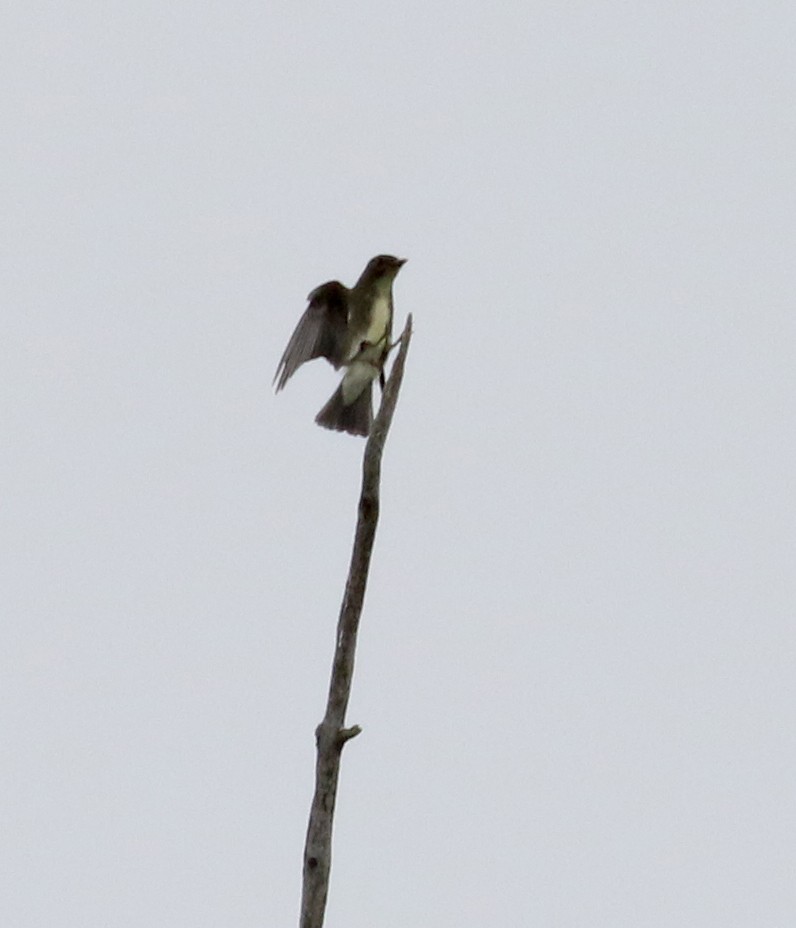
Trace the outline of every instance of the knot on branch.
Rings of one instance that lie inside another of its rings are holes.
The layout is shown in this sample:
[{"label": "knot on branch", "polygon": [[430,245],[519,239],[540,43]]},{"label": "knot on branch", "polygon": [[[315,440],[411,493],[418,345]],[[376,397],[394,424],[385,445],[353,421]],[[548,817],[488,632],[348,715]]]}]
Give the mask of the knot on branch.
[{"label": "knot on branch", "polygon": [[370,521],[378,516],[379,506],[379,501],[377,497],[374,493],[364,493],[360,499],[359,510],[362,518]]}]

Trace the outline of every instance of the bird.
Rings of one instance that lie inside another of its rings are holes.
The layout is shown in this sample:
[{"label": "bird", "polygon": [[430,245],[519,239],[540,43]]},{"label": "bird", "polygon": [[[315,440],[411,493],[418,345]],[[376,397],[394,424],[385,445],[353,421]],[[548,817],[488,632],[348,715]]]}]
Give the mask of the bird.
[{"label": "bird", "polygon": [[313,289],[308,297],[308,306],[297,324],[278,365],[274,380],[278,393],[302,364],[319,357],[325,358],[335,369],[346,368],[340,386],[314,419],[321,427],[367,437],[372,424],[372,385],[377,376],[384,387],[384,363],[390,349],[393,309],[392,285],[397,274],[407,260],[389,255],[378,255],[370,260],[352,289],[337,280],[329,281]]}]

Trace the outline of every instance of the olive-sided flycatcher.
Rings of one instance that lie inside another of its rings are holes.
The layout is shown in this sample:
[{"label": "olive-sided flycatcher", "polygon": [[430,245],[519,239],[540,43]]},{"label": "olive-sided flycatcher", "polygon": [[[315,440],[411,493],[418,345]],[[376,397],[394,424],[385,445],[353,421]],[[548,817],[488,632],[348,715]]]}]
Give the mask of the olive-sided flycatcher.
[{"label": "olive-sided flycatcher", "polygon": [[344,366],[346,370],[340,385],[316,418],[316,423],[326,428],[365,436],[369,434],[372,421],[372,383],[379,376],[383,384],[383,366],[390,348],[393,308],[392,283],[405,261],[385,254],[370,260],[352,289],[335,280],[322,284],[310,293],[308,306],[298,323],[281,359],[274,379],[277,391],[282,389],[301,364],[318,357],[324,357],[337,369]]}]

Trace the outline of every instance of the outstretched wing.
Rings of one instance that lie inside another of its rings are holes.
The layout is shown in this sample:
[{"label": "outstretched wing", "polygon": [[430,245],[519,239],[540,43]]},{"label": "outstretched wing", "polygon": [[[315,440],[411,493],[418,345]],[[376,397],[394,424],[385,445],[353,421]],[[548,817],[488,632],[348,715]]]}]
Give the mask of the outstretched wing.
[{"label": "outstretched wing", "polygon": [[316,288],[309,296],[309,305],[300,319],[280,361],[274,379],[277,392],[283,388],[288,380],[303,363],[318,357],[325,357],[335,368],[339,368],[345,358],[347,339],[347,288],[338,281],[331,281]]}]

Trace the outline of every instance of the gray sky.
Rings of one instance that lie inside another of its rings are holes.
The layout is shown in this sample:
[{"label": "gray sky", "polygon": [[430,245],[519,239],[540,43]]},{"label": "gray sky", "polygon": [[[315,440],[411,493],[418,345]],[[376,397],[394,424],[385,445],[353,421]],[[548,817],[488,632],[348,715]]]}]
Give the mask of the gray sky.
[{"label": "gray sky", "polygon": [[333,276],[352,284],[370,256],[386,251],[410,258],[394,287],[399,326],[411,310],[416,330],[383,471],[383,510],[363,622],[350,720],[365,730],[345,751],[327,925],[355,928],[509,925],[627,928],[789,926],[796,923],[793,877],[796,763],[794,657],[794,332],[796,15],[790,3],[496,3],[156,3],[17,3],[4,17],[0,280],[3,301],[0,718],[0,923],[11,928],[250,928],[297,923],[301,853],[313,780],[313,729],[321,717],[358,493],[362,442],[313,426],[337,379],[320,361],[303,369],[276,399],[270,379],[310,289]]}]

